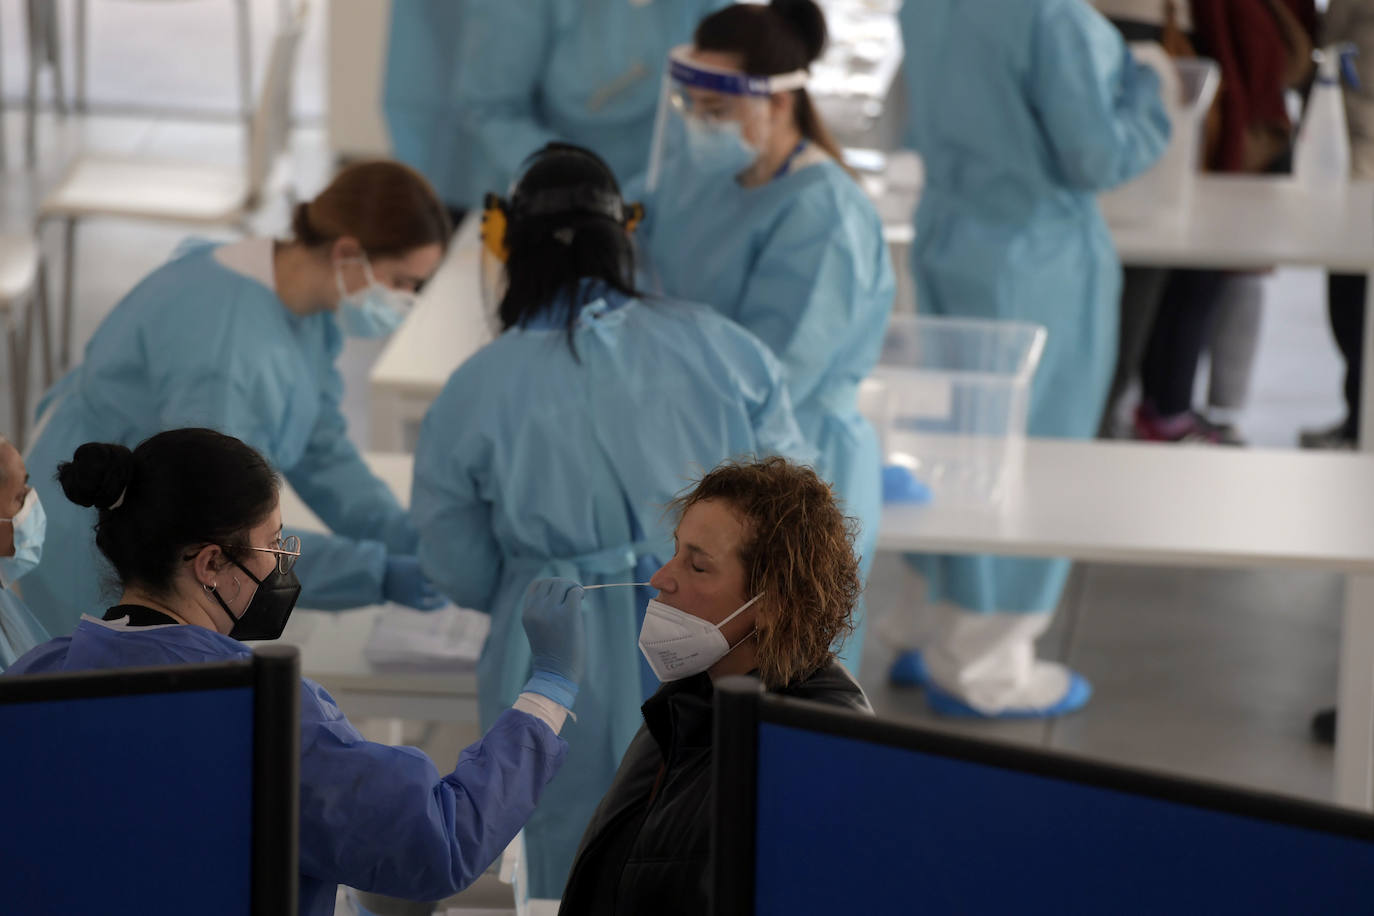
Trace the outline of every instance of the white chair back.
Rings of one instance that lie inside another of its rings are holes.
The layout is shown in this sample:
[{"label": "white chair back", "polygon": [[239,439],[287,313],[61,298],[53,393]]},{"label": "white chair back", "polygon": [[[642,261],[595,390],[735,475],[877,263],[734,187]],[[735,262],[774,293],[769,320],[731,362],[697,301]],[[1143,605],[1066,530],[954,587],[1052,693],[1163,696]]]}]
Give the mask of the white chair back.
[{"label": "white chair back", "polygon": [[273,39],[259,101],[250,118],[246,177],[250,206],[259,202],[276,163],[286,148],[290,133],[295,66],[308,4],[303,2],[287,25]]}]

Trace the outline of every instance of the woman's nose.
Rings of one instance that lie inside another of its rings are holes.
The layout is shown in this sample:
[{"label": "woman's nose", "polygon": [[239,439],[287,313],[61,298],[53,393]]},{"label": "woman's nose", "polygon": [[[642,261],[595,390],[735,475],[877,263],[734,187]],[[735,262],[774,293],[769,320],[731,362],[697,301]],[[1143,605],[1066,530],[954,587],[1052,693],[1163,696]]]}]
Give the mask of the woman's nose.
[{"label": "woman's nose", "polygon": [[650,578],[649,582],[650,586],[661,592],[672,594],[676,589],[676,585],[674,577],[670,573],[670,563],[663,566]]}]

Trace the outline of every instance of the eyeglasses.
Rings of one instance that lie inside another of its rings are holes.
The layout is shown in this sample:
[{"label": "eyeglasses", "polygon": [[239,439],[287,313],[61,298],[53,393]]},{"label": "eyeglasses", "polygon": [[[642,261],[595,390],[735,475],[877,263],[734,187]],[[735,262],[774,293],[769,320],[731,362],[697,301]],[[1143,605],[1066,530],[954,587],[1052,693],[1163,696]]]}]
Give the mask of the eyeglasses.
[{"label": "eyeglasses", "polygon": [[269,552],[277,555],[277,565],[280,573],[284,575],[290,572],[302,552],[300,538],[294,535],[276,539],[274,547],[249,547],[248,549],[260,552]]}]

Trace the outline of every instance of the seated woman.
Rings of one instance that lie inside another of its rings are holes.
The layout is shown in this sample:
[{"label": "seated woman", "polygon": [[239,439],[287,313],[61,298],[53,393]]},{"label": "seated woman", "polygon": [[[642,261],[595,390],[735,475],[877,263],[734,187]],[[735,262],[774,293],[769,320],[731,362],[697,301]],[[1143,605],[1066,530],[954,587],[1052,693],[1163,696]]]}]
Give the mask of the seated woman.
[{"label": "seated woman", "polygon": [[[534,662],[522,694],[479,741],[464,751],[452,773],[442,776],[422,752],[365,741],[322,688],[306,679],[301,688],[300,843],[299,912],[304,916],[333,914],[337,883],[411,899],[442,899],[471,883],[498,856],[520,829],[564,759],[567,745],[557,734],[577,692],[585,652],[580,607],[583,588],[565,579],[534,583],[525,598],[524,624]],[[118,444],[87,443],[57,469],[61,488],[72,502],[100,510],[95,542],[121,578],[122,597],[102,618],[82,617],[73,634],[46,642],[20,657],[5,676],[83,670],[224,661],[251,654],[239,639],[275,639],[283,629],[301,589],[293,568],[300,551],[294,536],[282,541],[277,478],[262,456],[238,440],[208,429],[178,429],[155,435],[132,451]]]},{"label": "seated woman", "polygon": [[[636,254],[628,232],[636,210],[623,202],[614,174],[598,157],[583,148],[552,143],[532,157],[506,203],[493,200],[484,223],[485,245],[507,259],[499,273],[506,285],[497,313],[503,333],[456,370],[424,419],[417,446],[412,501],[424,572],[457,604],[492,614],[491,630],[477,668],[481,720],[485,728],[514,700],[529,670],[529,649],[519,629],[520,599],[531,581],[555,575],[594,585],[644,583],[672,548],[663,508],[693,475],[736,455],[810,456],[792,413],[780,365],[758,339],[708,307],[663,298],[639,299],[633,287]],[[639,706],[658,685],[651,671],[641,668],[635,640],[651,590],[614,587],[597,593],[589,615],[587,674],[579,719],[567,726],[570,759],[525,830],[531,891],[537,897],[558,896],[587,822],[641,722]]]},{"label": "seated woman", "polygon": [[860,587],[853,521],[843,516],[829,487],[810,469],[772,458],[756,463],[721,465],[673,505],[679,517],[675,555],[650,580],[660,595],[650,603],[639,642],[642,651],[664,684],[642,707],[644,722],[586,831],[563,896],[560,914],[619,913],[694,914],[707,913],[713,681],[727,675],[753,673],[772,692],[872,713],[862,689],[836,659],[835,644],[849,633]]}]

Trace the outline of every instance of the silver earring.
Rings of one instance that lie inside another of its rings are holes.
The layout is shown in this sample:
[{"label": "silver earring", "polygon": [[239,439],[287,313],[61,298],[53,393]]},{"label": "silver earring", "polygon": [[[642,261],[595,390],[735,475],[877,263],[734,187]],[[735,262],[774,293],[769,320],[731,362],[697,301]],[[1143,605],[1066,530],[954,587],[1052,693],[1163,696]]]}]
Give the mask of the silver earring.
[{"label": "silver earring", "polygon": [[213,583],[205,586],[203,583],[202,587],[206,593],[214,594],[217,588],[217,583]]}]

